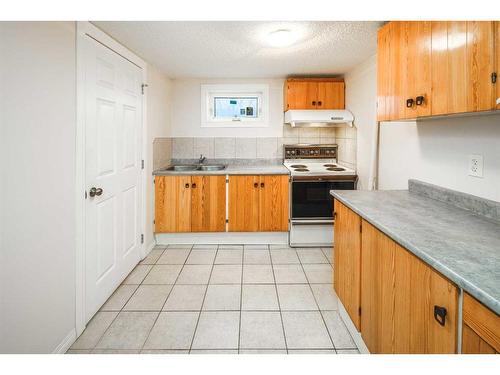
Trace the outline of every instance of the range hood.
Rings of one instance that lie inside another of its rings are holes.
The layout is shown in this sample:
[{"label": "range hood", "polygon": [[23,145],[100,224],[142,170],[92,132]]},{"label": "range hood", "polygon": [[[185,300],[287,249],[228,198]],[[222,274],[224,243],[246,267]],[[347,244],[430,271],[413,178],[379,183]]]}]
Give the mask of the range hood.
[{"label": "range hood", "polygon": [[289,124],[293,127],[329,127],[348,126],[352,127],[354,118],[352,113],[347,110],[289,110],[285,112],[285,124]]}]

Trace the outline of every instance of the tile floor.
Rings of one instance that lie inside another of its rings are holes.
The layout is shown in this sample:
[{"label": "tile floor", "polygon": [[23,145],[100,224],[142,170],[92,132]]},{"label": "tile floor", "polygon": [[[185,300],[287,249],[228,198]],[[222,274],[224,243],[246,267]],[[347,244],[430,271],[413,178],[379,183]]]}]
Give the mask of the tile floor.
[{"label": "tile floor", "polygon": [[259,353],[289,353],[348,354],[359,353],[337,310],[337,300],[331,288],[332,270],[331,248],[292,249],[286,246],[267,245],[171,245],[156,247],[129,275],[88,324],[86,329],[72,346],[68,353]]}]

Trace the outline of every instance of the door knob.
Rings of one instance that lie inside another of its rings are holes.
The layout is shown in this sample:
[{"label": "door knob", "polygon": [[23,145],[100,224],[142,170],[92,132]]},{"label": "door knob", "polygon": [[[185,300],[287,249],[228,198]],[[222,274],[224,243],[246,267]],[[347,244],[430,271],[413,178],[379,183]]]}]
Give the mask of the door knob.
[{"label": "door knob", "polygon": [[92,197],[97,196],[101,196],[103,192],[103,189],[101,188],[92,187],[89,192],[89,196]]}]

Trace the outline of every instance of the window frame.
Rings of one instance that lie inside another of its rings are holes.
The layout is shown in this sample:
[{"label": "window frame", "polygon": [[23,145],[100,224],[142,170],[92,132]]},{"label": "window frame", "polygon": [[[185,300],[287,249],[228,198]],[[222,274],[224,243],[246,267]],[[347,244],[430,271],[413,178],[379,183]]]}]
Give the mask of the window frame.
[{"label": "window frame", "polygon": [[[203,84],[201,87],[201,127],[224,128],[248,128],[269,127],[269,85],[265,84]],[[258,101],[257,107],[258,115],[256,118],[240,118],[231,120],[214,118],[214,99],[221,96],[228,97],[257,97]]]}]

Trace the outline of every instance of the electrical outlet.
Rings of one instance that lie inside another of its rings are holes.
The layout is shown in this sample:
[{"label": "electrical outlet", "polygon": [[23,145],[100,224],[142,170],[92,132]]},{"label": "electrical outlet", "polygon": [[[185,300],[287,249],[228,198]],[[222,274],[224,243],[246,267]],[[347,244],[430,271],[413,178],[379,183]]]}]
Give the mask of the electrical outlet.
[{"label": "electrical outlet", "polygon": [[471,176],[483,178],[483,156],[481,155],[476,154],[472,154],[470,155],[469,156],[469,169],[468,174]]}]

